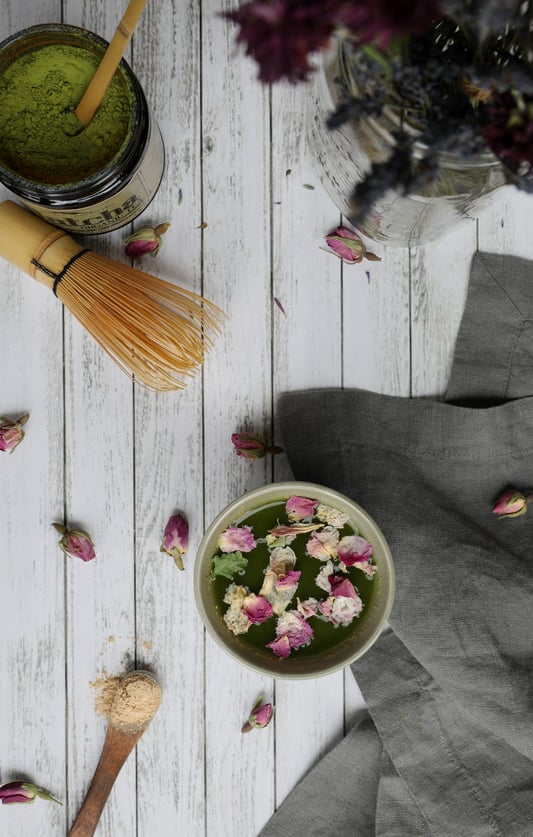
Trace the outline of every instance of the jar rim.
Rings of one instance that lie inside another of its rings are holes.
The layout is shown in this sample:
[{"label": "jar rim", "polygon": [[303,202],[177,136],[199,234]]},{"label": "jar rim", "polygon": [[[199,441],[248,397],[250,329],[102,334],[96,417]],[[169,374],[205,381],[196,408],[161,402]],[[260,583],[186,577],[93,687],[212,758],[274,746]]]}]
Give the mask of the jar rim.
[{"label": "jar rim", "polygon": [[[90,199],[103,193],[111,194],[119,189],[124,178],[135,169],[149,133],[149,122],[148,107],[144,93],[135,75],[126,60],[122,58],[118,66],[128,87],[131,99],[131,111],[126,138],[116,153],[100,171],[70,183],[62,184],[52,184],[40,183],[20,175],[0,161],[0,182],[23,198],[51,206],[74,200],[79,200],[80,196]],[[84,44],[95,46],[103,55],[109,43],[106,39],[86,28],[62,23],[51,23],[34,25],[14,33],[0,43],[0,63],[6,50],[21,48],[19,56],[51,43],[58,43],[58,35],[83,38]],[[35,44],[40,35],[43,39]],[[120,171],[120,180],[116,177]]]}]

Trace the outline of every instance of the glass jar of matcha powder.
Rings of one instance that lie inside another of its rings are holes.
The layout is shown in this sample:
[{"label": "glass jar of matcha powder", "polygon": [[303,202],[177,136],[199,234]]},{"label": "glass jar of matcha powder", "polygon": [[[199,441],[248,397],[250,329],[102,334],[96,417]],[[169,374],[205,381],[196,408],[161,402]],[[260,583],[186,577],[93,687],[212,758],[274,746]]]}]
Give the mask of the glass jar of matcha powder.
[{"label": "glass jar of matcha powder", "polygon": [[0,181],[33,211],[54,225],[81,234],[101,233],[122,227],[140,214],[153,198],[160,184],[164,166],[164,147],[158,127],[152,120],[142,88],[127,63],[122,60],[102,103],[88,126],[83,129],[74,112],[108,45],[104,39],[84,29],[64,24],[49,24],[32,27],[15,34],[0,44]]}]

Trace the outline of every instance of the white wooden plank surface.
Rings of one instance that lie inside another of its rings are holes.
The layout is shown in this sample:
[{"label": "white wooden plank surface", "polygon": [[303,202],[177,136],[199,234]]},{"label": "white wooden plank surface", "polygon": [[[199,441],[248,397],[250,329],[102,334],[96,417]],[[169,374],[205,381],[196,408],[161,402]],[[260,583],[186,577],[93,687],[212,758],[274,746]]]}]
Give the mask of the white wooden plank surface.
[{"label": "white wooden plank surface", "polygon": [[[285,455],[252,463],[235,456],[229,439],[234,430],[258,430],[280,442],[275,403],[281,392],[314,386],[359,387],[394,395],[441,396],[445,388],[466,290],[470,260],[475,248],[533,257],[530,199],[511,190],[498,194],[490,211],[437,244],[407,250],[366,242],[383,260],[348,267],[320,249],[323,236],[341,220],[317,179],[306,139],[306,87],[277,86],[270,92],[257,83],[255,66],[234,48],[234,31],[218,14],[234,4],[217,0],[149,0],[128,54],[163,134],[167,165],[160,192],[135,225],[171,221],[160,255],[145,268],[211,298],[228,314],[224,331],[196,380],[183,393],[155,394],[130,383],[44,288],[2,263],[0,416],[31,412],[25,441],[12,455],[0,455],[0,620],[3,652],[0,656],[0,783],[21,776],[46,786],[64,805],[0,806],[1,837],[66,836],[95,768],[106,725],[96,709],[93,681],[140,665],[152,668],[165,689],[161,709],[119,779],[97,830],[98,837],[254,837],[296,782],[343,734],[363,705],[349,671],[304,683],[274,681],[240,667],[205,636],[193,603],[192,574],[195,551],[207,523],[230,501],[251,487],[292,476]],[[86,26],[110,38],[126,4],[123,0],[7,1],[0,5],[1,37],[34,23],[57,20]],[[98,559],[87,565],[64,559],[50,523],[64,518],[92,532]],[[190,519],[190,545],[183,574],[159,550],[166,520],[179,509]],[[240,728],[258,694],[276,703],[275,719],[267,729],[241,736]],[[93,246],[120,259],[124,230],[98,239]]]}]

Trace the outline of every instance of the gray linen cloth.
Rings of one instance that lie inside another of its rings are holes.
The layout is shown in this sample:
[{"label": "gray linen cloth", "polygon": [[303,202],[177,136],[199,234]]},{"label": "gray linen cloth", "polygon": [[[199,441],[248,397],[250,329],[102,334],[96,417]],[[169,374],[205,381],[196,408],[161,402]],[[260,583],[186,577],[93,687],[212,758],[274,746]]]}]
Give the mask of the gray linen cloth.
[{"label": "gray linen cloth", "polygon": [[397,590],[389,625],[375,644],[352,668],[369,713],[295,788],[263,830],[260,837],[470,837],[533,837],[533,508],[520,518],[501,520],[491,512],[496,498],[509,485],[528,491],[533,484],[533,265],[519,258],[478,253],[473,257],[468,295],[458,337],[446,401],[390,397],[359,390],[314,390],[284,394],[278,403],[283,444],[296,478],[329,486],[353,498],[375,518],[389,541],[395,563]]}]

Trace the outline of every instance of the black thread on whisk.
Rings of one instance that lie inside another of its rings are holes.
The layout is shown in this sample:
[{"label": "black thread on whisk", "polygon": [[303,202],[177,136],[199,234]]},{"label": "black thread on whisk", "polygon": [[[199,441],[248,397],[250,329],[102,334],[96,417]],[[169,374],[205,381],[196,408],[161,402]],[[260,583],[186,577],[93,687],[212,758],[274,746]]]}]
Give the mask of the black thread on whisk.
[{"label": "black thread on whisk", "polygon": [[88,252],[90,252],[90,248],[84,248],[72,257],[64,266],[61,271],[57,274],[50,270],[35,259],[31,259],[31,264],[50,277],[54,279],[54,283],[52,289],[53,293],[57,298],[57,288],[59,283],[63,278],[71,266],[82,256]]}]

